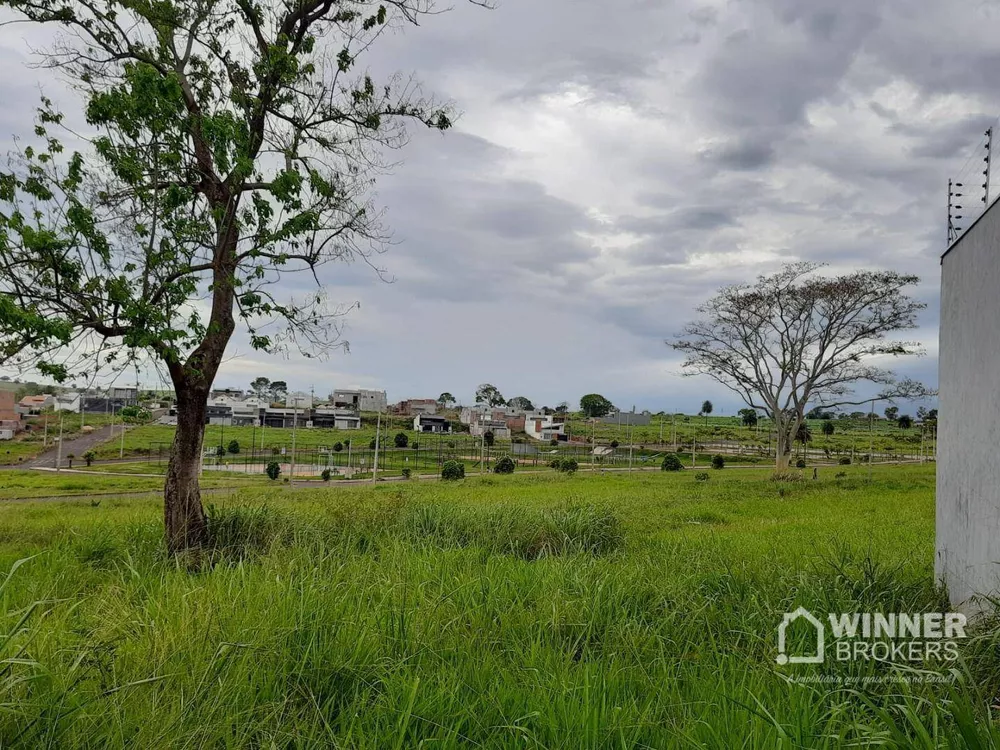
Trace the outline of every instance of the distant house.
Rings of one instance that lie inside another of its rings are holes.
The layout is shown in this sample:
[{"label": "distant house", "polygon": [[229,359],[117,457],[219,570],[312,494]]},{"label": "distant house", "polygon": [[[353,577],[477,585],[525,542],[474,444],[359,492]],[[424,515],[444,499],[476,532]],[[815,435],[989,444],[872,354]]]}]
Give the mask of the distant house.
[{"label": "distant house", "polygon": [[524,427],[524,416],[509,408],[503,407],[490,407],[486,405],[477,405],[473,407],[464,407],[460,414],[460,420],[469,425],[470,434],[474,436],[481,436],[487,431],[492,433],[495,438],[509,439],[513,433],[523,431]]},{"label": "distant house", "polygon": [[503,420],[512,434],[517,433],[524,432],[526,421],[526,413],[523,412],[512,414],[506,411],[502,411],[494,410],[493,417],[494,420]]},{"label": "distant house", "polygon": [[451,427],[450,423],[446,418],[438,416],[421,414],[417,414],[414,418],[413,423],[413,427],[414,431],[424,433],[447,433],[451,432]]},{"label": "distant house", "polygon": [[16,403],[13,391],[0,391],[0,439],[6,440],[12,439],[17,432],[22,428],[21,417],[16,408]]},{"label": "distant house", "polygon": [[422,414],[431,415],[436,414],[439,407],[438,402],[434,399],[408,399],[400,402],[393,407],[394,413],[406,416],[413,416]]},{"label": "distant house", "polygon": [[82,399],[81,394],[77,392],[71,392],[60,394],[55,397],[54,409],[57,411],[63,411],[79,413]]},{"label": "distant house", "polygon": [[313,410],[312,415],[312,426],[318,428],[331,428],[349,430],[360,429],[361,425],[361,419],[356,412],[348,410],[340,409],[329,407],[318,407]]},{"label": "distant house", "polygon": [[564,419],[562,416],[548,415],[536,412],[525,415],[525,432],[528,436],[538,440],[548,441],[553,439],[566,440]]},{"label": "distant house", "polygon": [[18,404],[17,409],[22,415],[38,415],[45,409],[55,406],[55,397],[51,394],[38,394],[40,395],[28,396],[23,397]]},{"label": "distant house", "polygon": [[501,420],[494,420],[490,417],[484,417],[473,422],[469,426],[471,435],[476,436],[481,436],[488,432],[493,434],[494,438],[507,439],[511,438],[511,431],[506,422]]},{"label": "distant house", "polygon": [[285,405],[291,407],[297,407],[300,409],[309,409],[314,406],[313,397],[311,394],[299,391],[287,394],[285,401]]},{"label": "distant house", "polygon": [[359,389],[338,389],[332,393],[329,400],[332,407],[350,409],[355,411],[378,412],[384,412],[387,408],[387,399],[385,390]]},{"label": "distant house", "polygon": [[232,426],[232,407],[227,403],[209,403],[206,408],[206,424],[213,425]]},{"label": "distant house", "polygon": [[115,402],[123,402],[123,406],[129,406],[136,405],[138,401],[138,389],[134,387],[129,387],[113,386],[108,389],[108,398]]},{"label": "distant house", "polygon": [[477,405],[461,407],[459,418],[463,424],[471,424],[478,416],[487,416],[491,419],[505,421],[516,420],[522,420],[527,412],[524,410],[508,406],[492,406],[485,404],[475,404]]},{"label": "distant house", "polygon": [[263,411],[263,425],[267,427],[288,428],[295,426],[299,428],[306,428],[312,426],[310,410],[285,407],[269,407]]},{"label": "distant house", "polygon": [[230,388],[226,388],[224,389],[214,389],[210,391],[209,396],[210,399],[214,399],[222,397],[228,397],[233,399],[242,400],[245,394],[243,390]]},{"label": "distant house", "polygon": [[468,425],[472,423],[476,414],[485,414],[487,410],[487,407],[480,405],[474,406],[466,406],[462,407],[459,413],[459,421],[464,425]]},{"label": "distant house", "polygon": [[261,426],[261,413],[268,405],[266,402],[259,399],[246,399],[231,402],[232,420],[232,426]]}]

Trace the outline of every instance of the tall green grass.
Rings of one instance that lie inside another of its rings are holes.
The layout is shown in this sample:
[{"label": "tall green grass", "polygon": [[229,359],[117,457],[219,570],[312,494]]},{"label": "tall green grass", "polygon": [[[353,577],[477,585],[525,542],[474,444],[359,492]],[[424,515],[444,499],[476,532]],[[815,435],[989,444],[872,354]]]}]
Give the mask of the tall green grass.
[{"label": "tall green grass", "polygon": [[[878,472],[871,486],[852,473],[845,479],[774,486],[763,472],[719,472],[709,484],[681,475],[492,477],[455,484],[409,484],[336,491],[317,489],[289,495],[249,489],[210,508],[214,546],[199,572],[188,572],[161,552],[156,504],[145,500],[0,506],[0,565],[11,574],[0,590],[4,621],[0,631],[0,742],[11,747],[429,748],[904,747],[997,747],[990,706],[998,688],[997,627],[986,622],[964,648],[953,682],[793,683],[790,676],[820,672],[814,667],[779,668],[775,663],[775,628],[783,613],[801,604],[819,611],[931,611],[946,606],[932,576],[933,474],[918,467]],[[844,679],[906,676],[884,664],[846,663],[824,668]]]}]

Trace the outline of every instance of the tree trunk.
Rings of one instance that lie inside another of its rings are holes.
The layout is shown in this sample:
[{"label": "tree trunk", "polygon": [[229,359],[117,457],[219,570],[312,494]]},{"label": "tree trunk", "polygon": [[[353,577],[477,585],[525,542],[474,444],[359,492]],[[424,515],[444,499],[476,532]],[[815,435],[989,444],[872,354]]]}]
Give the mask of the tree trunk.
[{"label": "tree trunk", "polygon": [[776,471],[784,471],[788,470],[790,463],[790,452],[792,437],[789,433],[786,426],[778,425],[776,431],[776,460],[775,467]]},{"label": "tree trunk", "polygon": [[206,521],[200,495],[199,477],[207,404],[207,390],[182,387],[177,383],[177,427],[167,470],[164,499],[164,520],[168,549],[172,555],[187,550],[197,550],[205,546],[208,540]]}]

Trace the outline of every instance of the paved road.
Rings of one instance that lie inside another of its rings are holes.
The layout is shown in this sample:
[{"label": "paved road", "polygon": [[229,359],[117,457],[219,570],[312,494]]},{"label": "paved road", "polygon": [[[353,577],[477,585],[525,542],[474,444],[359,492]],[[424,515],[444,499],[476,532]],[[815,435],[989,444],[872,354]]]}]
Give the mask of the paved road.
[{"label": "paved road", "polygon": [[[61,453],[62,459],[60,465],[64,468],[69,466],[68,454],[72,454],[77,458],[73,459],[78,465],[84,462],[82,457],[88,450],[92,450],[112,438],[113,425],[107,425],[93,431],[92,433],[64,440]],[[59,453],[57,445],[46,450],[30,461],[18,465],[13,468],[56,468],[56,461]],[[115,435],[119,434],[116,430]]]}]

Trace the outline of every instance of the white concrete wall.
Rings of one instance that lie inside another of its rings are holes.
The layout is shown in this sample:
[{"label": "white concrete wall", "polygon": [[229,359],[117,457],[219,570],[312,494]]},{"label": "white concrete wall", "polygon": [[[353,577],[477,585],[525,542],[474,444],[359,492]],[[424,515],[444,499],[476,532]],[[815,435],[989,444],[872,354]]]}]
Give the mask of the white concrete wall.
[{"label": "white concrete wall", "polygon": [[939,362],[939,415],[936,522],[936,576],[947,584],[952,604],[977,609],[968,601],[973,594],[1000,591],[1000,459],[996,458],[1000,439],[1000,208],[995,203],[943,257]]}]

